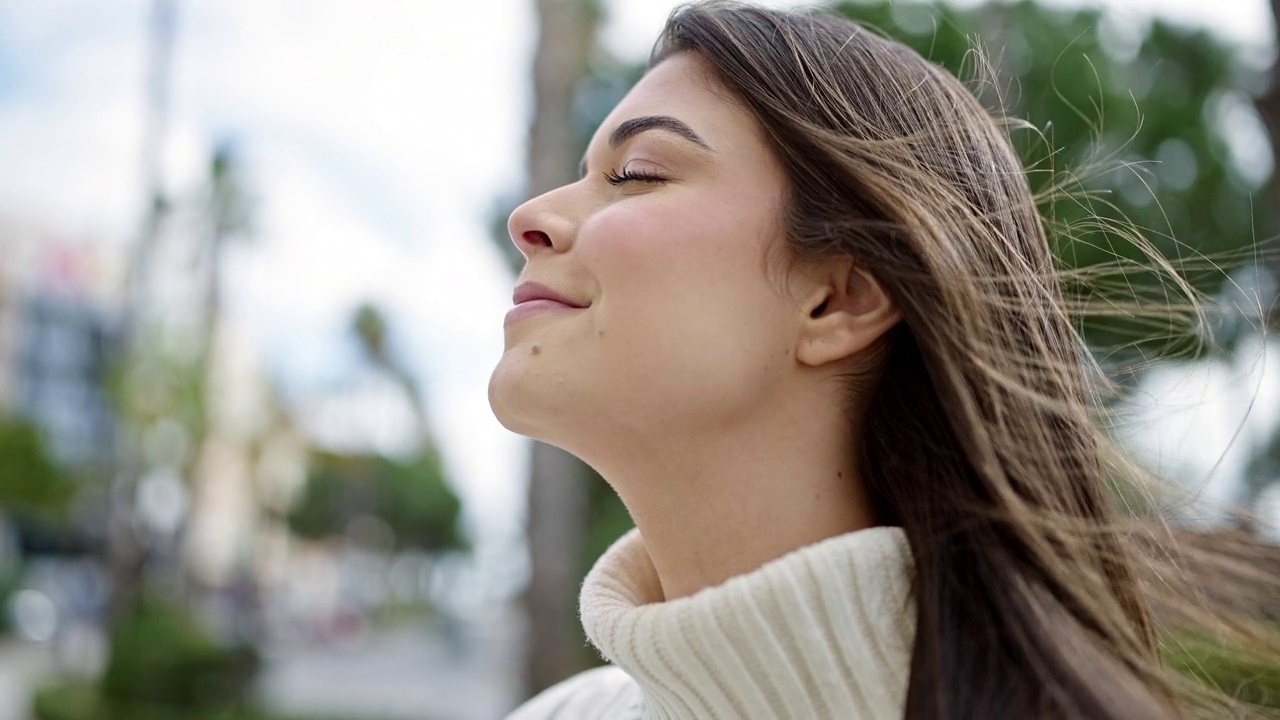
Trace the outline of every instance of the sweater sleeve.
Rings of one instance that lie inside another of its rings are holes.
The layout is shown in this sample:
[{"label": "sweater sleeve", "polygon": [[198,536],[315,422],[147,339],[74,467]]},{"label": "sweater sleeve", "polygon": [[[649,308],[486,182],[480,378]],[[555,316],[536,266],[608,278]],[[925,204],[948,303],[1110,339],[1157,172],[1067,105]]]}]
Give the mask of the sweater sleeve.
[{"label": "sweater sleeve", "polygon": [[583,672],[547,689],[513,711],[505,720],[641,720],[643,714],[641,693],[634,681],[622,670],[613,666],[606,666]]}]

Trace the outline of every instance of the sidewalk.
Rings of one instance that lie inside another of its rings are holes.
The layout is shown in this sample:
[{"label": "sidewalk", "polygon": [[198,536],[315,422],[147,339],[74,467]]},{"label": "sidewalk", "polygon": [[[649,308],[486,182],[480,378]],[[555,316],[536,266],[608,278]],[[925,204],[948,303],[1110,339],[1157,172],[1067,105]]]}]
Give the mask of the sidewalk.
[{"label": "sidewalk", "polygon": [[420,624],[373,632],[352,646],[315,645],[265,650],[265,668],[260,681],[260,695],[265,705],[287,713],[329,715],[374,720],[490,720],[501,717],[517,703],[518,657],[520,622],[510,611],[483,623],[465,623],[451,632],[442,632],[441,626]]},{"label": "sidewalk", "polygon": [[[519,665],[520,621],[512,611],[482,623],[468,622],[449,630],[438,624],[421,623],[373,632],[352,645],[310,645],[264,649],[264,665],[259,684],[260,698],[266,706],[291,714],[341,717],[356,720],[490,720],[501,717],[517,703],[516,691]],[[0,640],[0,720],[29,720],[30,700],[35,687],[54,672],[52,646],[9,638]]]}]

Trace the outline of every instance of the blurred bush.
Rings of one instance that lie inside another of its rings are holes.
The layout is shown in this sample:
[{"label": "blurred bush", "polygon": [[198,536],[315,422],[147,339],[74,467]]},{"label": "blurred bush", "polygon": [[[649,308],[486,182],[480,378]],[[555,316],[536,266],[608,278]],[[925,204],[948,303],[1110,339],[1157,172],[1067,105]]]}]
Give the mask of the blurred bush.
[{"label": "blurred bush", "polygon": [[138,603],[131,613],[113,628],[110,655],[100,683],[101,694],[105,700],[123,705],[152,704],[183,708],[226,708],[242,706],[247,700],[261,660],[255,650],[247,647],[223,647],[214,642],[189,615],[176,606],[148,600]]},{"label": "blurred bush", "polygon": [[0,465],[0,513],[11,516],[16,520],[46,524],[61,524],[65,521],[68,508],[77,488],[76,482],[55,464],[38,429],[33,424],[21,420],[0,418],[0,458],[5,459]]},{"label": "blurred bush", "polygon": [[[56,465],[38,428],[30,422],[18,419],[0,417],[0,539],[0,637],[11,632],[10,598],[22,582],[22,566],[21,545],[29,543],[58,545],[69,528],[69,509],[78,487],[76,479]],[[17,558],[5,558],[8,524],[16,529]]]},{"label": "blurred bush", "polygon": [[13,630],[13,619],[9,610],[11,598],[18,588],[21,578],[20,573],[16,572],[6,573],[0,572],[0,638],[9,635]]},{"label": "blurred bush", "polygon": [[1265,659],[1242,656],[1209,639],[1192,635],[1181,635],[1172,642],[1163,643],[1162,654],[1166,666],[1201,682],[1243,702],[1263,707],[1280,709],[1280,658]]},{"label": "blurred bush", "polygon": [[248,717],[242,713],[260,660],[254,650],[247,648],[222,648],[211,640],[185,612],[174,606],[150,600],[141,601],[113,628],[110,653],[105,671],[97,685],[57,685],[44,688],[35,695],[33,711],[38,720],[101,720],[125,718],[132,720],[164,720],[181,718]]},{"label": "blurred bush", "polygon": [[288,518],[289,527],[297,535],[307,538],[320,538],[345,534],[357,518],[373,516],[385,522],[393,534],[395,550],[416,549],[432,552],[463,549],[467,546],[460,529],[461,501],[446,481],[438,453],[428,450],[403,461],[377,455],[317,452],[312,455],[309,473],[303,493]]}]

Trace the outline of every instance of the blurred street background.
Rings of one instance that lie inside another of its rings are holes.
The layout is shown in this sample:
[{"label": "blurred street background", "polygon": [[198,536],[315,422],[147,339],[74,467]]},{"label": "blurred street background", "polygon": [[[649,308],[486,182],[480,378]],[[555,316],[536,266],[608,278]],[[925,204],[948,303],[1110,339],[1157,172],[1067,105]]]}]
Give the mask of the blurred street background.
[{"label": "blurred street background", "polygon": [[[492,418],[485,393],[519,261],[505,234],[505,216],[523,199],[571,180],[590,133],[631,84],[674,1],[657,0],[0,0],[0,720],[236,718],[479,720],[498,717],[535,691],[596,662],[576,623],[576,591],[584,571],[630,521],[605,484],[570,457],[511,435]],[[1182,259],[1209,312],[1214,340],[1193,325],[1142,326],[1115,318],[1081,318],[1081,329],[1100,366],[1121,381],[1113,435],[1174,485],[1162,496],[1121,499],[1199,532],[1245,533],[1264,543],[1280,542],[1280,389],[1276,258],[1256,249],[1280,230],[1280,185],[1274,178],[1280,129],[1280,85],[1275,82],[1277,0],[1024,0],[1019,2],[864,0],[829,5],[900,40],[964,77],[973,40],[981,40],[998,76],[976,91],[1041,131],[1013,135],[1040,188],[1068,176],[1071,194],[1047,203],[1061,263],[1071,271],[1143,259],[1122,237],[1085,223],[1094,213],[1135,223],[1164,255]],[[1160,280],[1138,272],[1127,287],[1095,290],[1160,297]]]}]

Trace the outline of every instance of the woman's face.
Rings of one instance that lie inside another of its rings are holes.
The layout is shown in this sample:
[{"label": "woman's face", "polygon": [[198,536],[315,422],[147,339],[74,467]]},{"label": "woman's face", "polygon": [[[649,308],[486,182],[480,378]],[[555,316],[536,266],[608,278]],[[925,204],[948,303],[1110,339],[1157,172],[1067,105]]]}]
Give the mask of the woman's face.
[{"label": "woman's face", "polygon": [[[709,66],[697,55],[681,52],[652,68],[607,117],[589,144],[580,180],[525,202],[510,216],[508,232],[527,260],[516,289],[516,304],[505,325],[505,351],[490,380],[490,402],[500,422],[515,431],[565,448],[589,461],[607,443],[661,442],[673,435],[687,438],[745,421],[767,409],[793,356],[797,308],[776,265],[786,255],[780,214],[786,186],[782,172],[750,114],[714,79]],[[523,283],[539,283],[578,307],[547,301],[520,302],[545,293]]]}]

